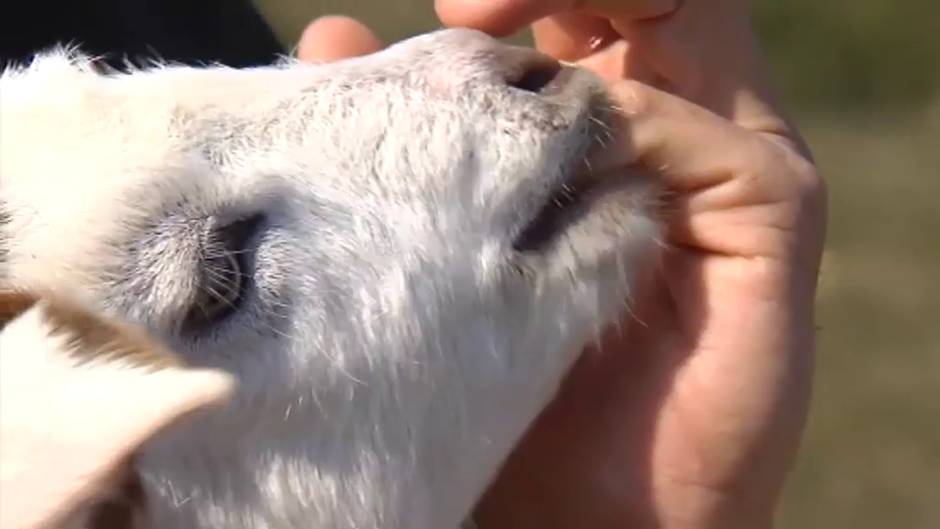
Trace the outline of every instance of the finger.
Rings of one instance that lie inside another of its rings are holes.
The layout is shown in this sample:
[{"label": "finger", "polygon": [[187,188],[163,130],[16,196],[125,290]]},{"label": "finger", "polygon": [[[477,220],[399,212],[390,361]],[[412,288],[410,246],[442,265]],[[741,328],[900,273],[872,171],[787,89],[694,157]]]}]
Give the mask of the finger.
[{"label": "finger", "polygon": [[767,66],[743,3],[736,1],[687,1],[671,16],[655,20],[641,21],[613,20],[613,26],[627,37],[648,64],[653,65],[659,75],[668,80],[677,93],[750,130],[779,134],[797,140],[796,135],[778,104]]},{"label": "finger", "polygon": [[383,47],[381,42],[369,28],[356,20],[348,17],[338,16],[327,16],[317,19],[306,27],[299,41],[297,53],[299,59],[306,62],[328,62],[372,53],[378,51]]},{"label": "finger", "polygon": [[508,35],[542,18],[577,8],[586,12],[600,16],[607,16],[611,13],[619,13],[621,17],[637,20],[655,17],[668,13],[676,8],[678,0],[494,0],[483,2],[476,0],[435,0],[435,6],[438,14],[445,25],[473,27],[498,36]]},{"label": "finger", "polygon": [[594,72],[608,82],[612,83],[627,79],[634,80],[663,89],[669,89],[669,83],[659,75],[642,60],[627,41],[619,40],[600,51],[578,61],[579,65]]},{"label": "finger", "polygon": [[561,60],[573,62],[577,61],[580,65],[593,71],[608,81],[612,82],[624,79],[633,79],[656,85],[660,85],[660,78],[633,51],[630,45],[611,25],[607,19],[572,11],[539,20],[532,25],[533,32],[538,49]]},{"label": "finger", "polygon": [[704,108],[681,98],[639,82],[628,80],[612,84],[607,92],[617,113],[613,119],[613,137],[606,148],[596,154],[591,163],[597,172],[605,172],[635,165],[639,165],[658,172],[669,187],[679,191],[695,190],[723,183],[742,166],[745,152],[752,144],[747,140],[752,134]]},{"label": "finger", "polygon": [[568,11],[541,19],[532,24],[533,35],[538,49],[558,59],[568,61],[577,61],[600,50],[621,39],[620,35],[611,26],[608,20],[580,12]]},{"label": "finger", "polygon": [[613,136],[607,146],[590,161],[596,173],[634,173],[637,167],[652,171],[676,196],[670,202],[669,238],[674,242],[728,255],[756,255],[779,258],[794,250],[791,239],[779,236],[783,232],[796,232],[799,228],[801,211],[812,211],[815,203],[807,200],[818,194],[819,181],[811,164],[792,150],[762,134],[749,131],[706,109],[677,96],[634,81],[623,81],[610,87],[610,97],[619,110],[613,126]]}]

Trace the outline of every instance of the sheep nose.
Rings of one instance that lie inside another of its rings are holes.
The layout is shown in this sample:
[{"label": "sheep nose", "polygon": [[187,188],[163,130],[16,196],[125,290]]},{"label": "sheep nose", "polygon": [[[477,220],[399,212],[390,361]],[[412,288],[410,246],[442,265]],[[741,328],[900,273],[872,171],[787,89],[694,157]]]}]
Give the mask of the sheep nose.
[{"label": "sheep nose", "polygon": [[554,59],[533,49],[507,45],[481,32],[465,29],[450,29],[431,35],[417,42],[422,55],[431,59],[425,66],[431,68],[430,76],[438,84],[460,89],[470,85],[484,85],[490,88],[495,86],[538,95],[548,95],[554,91],[552,87],[563,84],[563,72],[570,70]]}]

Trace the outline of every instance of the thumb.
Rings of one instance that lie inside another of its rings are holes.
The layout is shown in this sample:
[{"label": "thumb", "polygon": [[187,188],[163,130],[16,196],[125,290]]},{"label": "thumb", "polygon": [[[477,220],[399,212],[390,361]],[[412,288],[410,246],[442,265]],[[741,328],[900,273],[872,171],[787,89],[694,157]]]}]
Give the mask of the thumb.
[{"label": "thumb", "polygon": [[297,54],[299,59],[306,62],[330,62],[368,54],[378,51],[383,47],[382,43],[368,27],[353,18],[342,16],[327,16],[318,19],[309,24],[302,34],[298,45]]}]

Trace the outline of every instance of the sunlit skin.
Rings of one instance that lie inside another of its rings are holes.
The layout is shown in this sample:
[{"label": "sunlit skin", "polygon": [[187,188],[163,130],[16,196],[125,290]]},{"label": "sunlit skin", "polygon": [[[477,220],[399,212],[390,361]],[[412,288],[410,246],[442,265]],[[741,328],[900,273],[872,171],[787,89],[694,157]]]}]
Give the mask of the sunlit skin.
[{"label": "sunlit skin", "polygon": [[[825,229],[825,190],[804,143],[774,99],[767,70],[748,18],[746,0],[437,0],[436,9],[446,25],[475,27],[497,35],[508,34],[532,22],[538,48],[558,58],[582,63],[605,78],[622,112],[622,124],[599,166],[607,168],[637,163],[658,171],[672,192],[666,255],[616,332],[612,331],[599,349],[586,352],[555,401],[526,437],[478,508],[474,518],[480,528],[601,529],[616,528],[721,529],[772,527],[774,511],[801,437],[811,390],[814,342],[813,303]],[[304,34],[297,54],[306,61],[328,61],[375,51],[382,44],[364,25],[344,17],[316,20]]]}]

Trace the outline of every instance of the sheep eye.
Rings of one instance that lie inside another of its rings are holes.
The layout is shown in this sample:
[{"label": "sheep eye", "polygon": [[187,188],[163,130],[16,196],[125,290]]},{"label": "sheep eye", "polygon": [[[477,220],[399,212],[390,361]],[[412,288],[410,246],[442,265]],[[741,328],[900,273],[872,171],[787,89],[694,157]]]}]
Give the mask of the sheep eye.
[{"label": "sheep eye", "polygon": [[209,228],[204,240],[198,282],[187,314],[183,322],[183,329],[187,331],[195,331],[219,322],[234,313],[240,306],[250,279],[247,264],[248,245],[263,219],[259,214],[218,228]]},{"label": "sheep eye", "polygon": [[202,264],[203,269],[197,291],[192,303],[190,320],[209,322],[223,318],[237,306],[242,288],[242,268],[238,259],[233,254],[220,249],[220,255],[207,257]]}]

